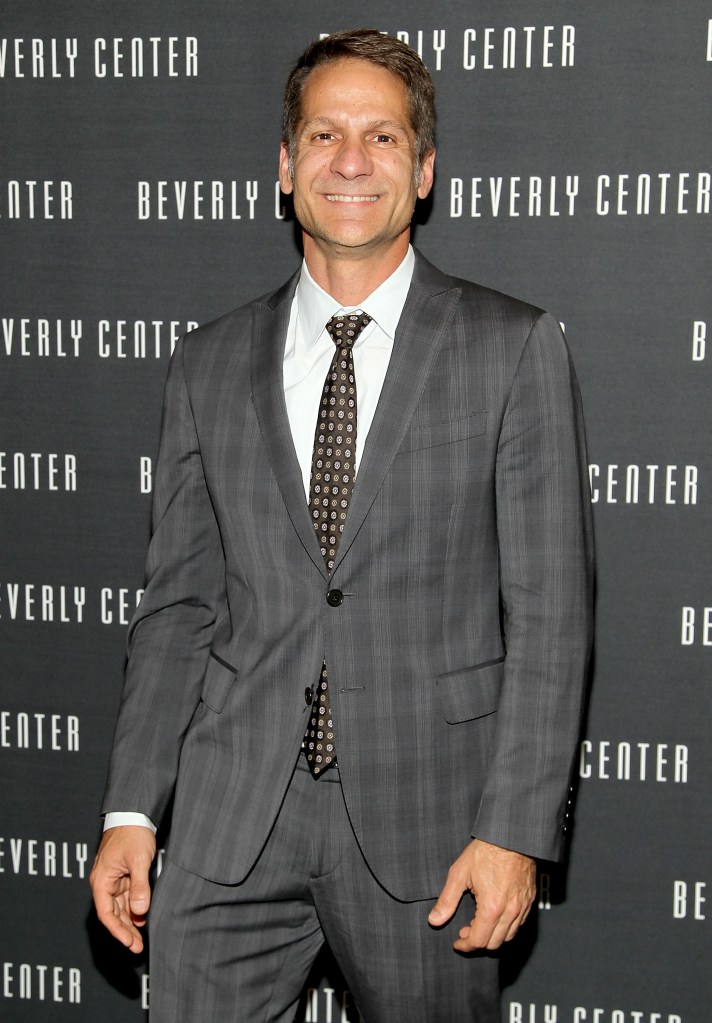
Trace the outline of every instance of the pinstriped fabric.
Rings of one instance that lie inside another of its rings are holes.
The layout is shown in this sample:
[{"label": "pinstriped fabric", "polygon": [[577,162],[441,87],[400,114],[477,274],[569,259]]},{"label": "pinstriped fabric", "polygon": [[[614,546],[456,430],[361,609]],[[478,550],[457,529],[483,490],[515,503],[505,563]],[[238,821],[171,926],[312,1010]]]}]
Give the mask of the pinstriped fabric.
[{"label": "pinstriped fabric", "polygon": [[[244,880],[263,848],[284,797],[307,725],[304,686],[317,679],[324,658],[339,686],[332,693],[341,781],[354,831],[374,876],[399,900],[432,897],[470,834],[550,860],[563,852],[562,822],[578,731],[591,624],[591,532],[580,402],[565,343],[555,320],[541,311],[472,283],[447,277],[416,254],[416,268],[330,575],[317,541],[290,432],[282,376],[285,336],[296,282],[193,333],[178,345],[168,380],[147,588],[131,628],[131,654],[104,809],[140,810],[159,823],[175,791],[170,856],[189,871],[229,884]],[[327,586],[349,594],[336,609],[325,603]]]},{"label": "pinstriped fabric", "polygon": [[315,786],[306,763],[300,758],[268,842],[249,877],[238,886],[217,885],[181,869],[168,855],[156,888],[149,918],[151,946],[151,1023],[292,1023],[309,968],[325,937],[343,969],[356,1007],[348,1015],[376,1023],[497,1023],[499,1019],[498,960],[493,956],[461,957],[452,953],[451,942],[472,916],[472,900],[465,896],[455,918],[442,930],[427,925],[428,903],[395,903],[373,877],[358,846],[346,811],[337,769],[329,769]]}]

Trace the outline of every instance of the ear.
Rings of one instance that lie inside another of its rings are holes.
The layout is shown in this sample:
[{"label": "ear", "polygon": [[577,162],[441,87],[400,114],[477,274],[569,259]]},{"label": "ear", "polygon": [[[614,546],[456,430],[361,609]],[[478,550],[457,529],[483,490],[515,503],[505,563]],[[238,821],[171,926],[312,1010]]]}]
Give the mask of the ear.
[{"label": "ear", "polygon": [[289,170],[289,156],[286,144],[283,141],[280,146],[279,167],[279,179],[281,191],[285,194],[291,194],[293,190],[293,185],[291,176]]},{"label": "ear", "polygon": [[435,151],[433,148],[423,159],[420,170],[420,177],[417,192],[419,199],[425,199],[429,193],[432,187],[434,178],[434,169]]}]

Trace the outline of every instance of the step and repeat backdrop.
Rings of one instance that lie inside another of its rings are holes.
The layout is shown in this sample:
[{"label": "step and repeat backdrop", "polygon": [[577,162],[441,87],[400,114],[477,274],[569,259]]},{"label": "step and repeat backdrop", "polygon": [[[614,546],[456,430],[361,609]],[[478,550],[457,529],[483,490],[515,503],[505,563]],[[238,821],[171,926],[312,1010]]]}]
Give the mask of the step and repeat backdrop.
[{"label": "step and repeat backdrop", "polygon": [[[131,957],[101,933],[92,913],[87,878],[100,829],[98,811],[122,680],[126,626],[141,595],[164,374],[177,336],[285,280],[300,259],[296,226],[276,183],[282,88],[292,60],[318,34],[363,25],[402,37],[421,52],[438,91],[439,149],[434,199],[418,216],[415,243],[441,268],[524,298],[553,312],[563,323],[577,365],[587,414],[591,491],[597,536],[597,635],[590,702],[580,749],[575,824],[566,871],[542,865],[538,909],[503,961],[503,1023],[707,1023],[711,1014],[712,558],[711,386],[712,3],[707,0],[404,2],[289,3],[279,0],[78,3],[4,0],[0,17],[0,248],[2,260],[0,363],[0,773],[0,1019],[141,1023],[150,999],[149,962]],[[309,978],[298,1020],[313,1023],[356,1023],[359,1011],[327,955]]]}]

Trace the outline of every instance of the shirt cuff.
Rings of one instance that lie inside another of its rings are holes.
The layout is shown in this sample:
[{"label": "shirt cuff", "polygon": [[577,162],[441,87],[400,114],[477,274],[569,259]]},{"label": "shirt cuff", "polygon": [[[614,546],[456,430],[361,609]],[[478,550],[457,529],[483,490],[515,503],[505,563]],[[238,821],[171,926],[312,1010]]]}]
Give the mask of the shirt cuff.
[{"label": "shirt cuff", "polygon": [[104,831],[114,827],[130,825],[147,827],[155,834],[157,829],[151,820],[146,815],[136,812],[110,812],[105,815],[104,822]]}]

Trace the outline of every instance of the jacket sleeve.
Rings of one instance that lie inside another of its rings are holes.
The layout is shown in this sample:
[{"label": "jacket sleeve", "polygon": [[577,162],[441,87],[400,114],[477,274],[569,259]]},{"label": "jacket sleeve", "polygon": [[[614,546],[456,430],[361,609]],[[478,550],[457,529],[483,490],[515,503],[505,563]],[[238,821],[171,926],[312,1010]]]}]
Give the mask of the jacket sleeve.
[{"label": "jacket sleeve", "polygon": [[593,544],[583,424],[579,390],[566,345],[556,320],[543,313],[533,326],[520,356],[502,422],[497,453],[496,498],[502,617],[506,651],[503,686],[498,710],[496,732],[484,792],[473,834],[492,843],[545,859],[561,858],[572,772],[581,722],[592,633]]},{"label": "jacket sleeve", "polygon": [[225,566],[219,530],[205,480],[196,427],[184,375],[185,342],[181,338],[171,359],[165,391],[160,445],[153,499],[153,532],[147,559],[145,591],[128,631],[129,656],[119,716],[116,727],[103,811],[137,811],[145,814],[156,824],[160,823],[173,792],[183,738],[200,699],[203,676],[219,607],[224,600]]}]

